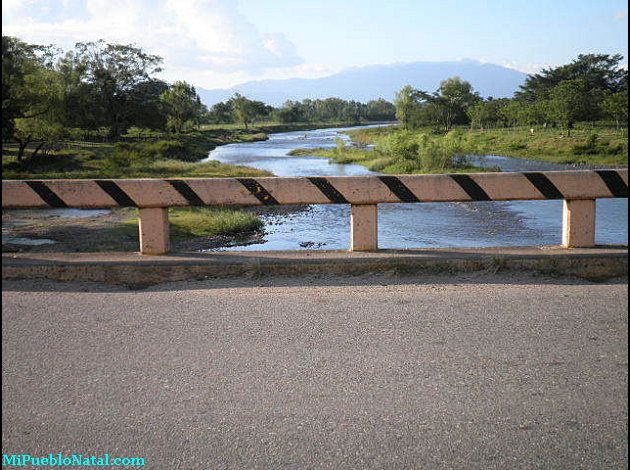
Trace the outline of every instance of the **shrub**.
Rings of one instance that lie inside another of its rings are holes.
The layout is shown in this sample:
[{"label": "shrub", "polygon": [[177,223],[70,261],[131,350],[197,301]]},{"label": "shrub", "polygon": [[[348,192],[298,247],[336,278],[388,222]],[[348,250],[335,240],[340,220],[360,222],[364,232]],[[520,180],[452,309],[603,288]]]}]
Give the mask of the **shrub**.
[{"label": "shrub", "polygon": [[[414,133],[407,131],[402,131],[400,132],[395,132],[379,140],[376,150],[383,154],[394,156],[398,159],[408,160],[411,161],[418,160],[418,154],[419,146],[418,139]],[[421,138],[426,136],[422,133]]]},{"label": "shrub", "polygon": [[189,147],[183,142],[175,140],[162,140],[153,142],[118,142],[107,158],[108,162],[117,167],[126,167],[163,160],[197,161],[205,157],[206,153],[202,149],[195,147]]}]

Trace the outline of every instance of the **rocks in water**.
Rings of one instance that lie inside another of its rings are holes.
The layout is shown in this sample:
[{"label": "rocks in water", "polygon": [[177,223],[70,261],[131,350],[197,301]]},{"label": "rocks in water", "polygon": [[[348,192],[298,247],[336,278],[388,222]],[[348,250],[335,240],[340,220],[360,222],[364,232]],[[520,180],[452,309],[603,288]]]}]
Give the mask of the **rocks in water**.
[{"label": "rocks in water", "polygon": [[305,241],[300,243],[300,247],[305,248],[319,248],[326,245],[326,243],[309,241]]}]

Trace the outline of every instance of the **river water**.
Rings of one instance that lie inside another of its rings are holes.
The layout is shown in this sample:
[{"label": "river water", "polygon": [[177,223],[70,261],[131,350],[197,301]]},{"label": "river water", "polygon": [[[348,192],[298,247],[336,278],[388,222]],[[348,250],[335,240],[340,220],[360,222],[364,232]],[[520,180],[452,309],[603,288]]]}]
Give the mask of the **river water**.
[{"label": "river water", "polygon": [[[387,204],[379,204],[379,248],[387,248],[527,246],[556,245],[561,243],[562,201],[504,201],[498,202]],[[316,130],[272,134],[267,141],[221,146],[210,152],[208,159],[267,170],[278,176],[349,176],[377,174],[360,165],[331,163],[328,159],[317,157],[293,157],[286,155],[289,151],[298,148],[334,147],[336,137],[349,142],[348,136],[342,133],[343,129],[320,129]],[[313,205],[304,210],[292,212],[271,207],[262,217],[265,223],[265,234],[261,243],[223,248],[227,250],[258,250],[347,249],[349,245],[349,207],[345,205]],[[600,244],[628,244],[628,199],[599,199],[597,203],[597,223],[596,242]],[[498,167],[503,171],[527,171],[567,169],[576,167],[498,156],[470,156],[469,161],[479,166]]]}]

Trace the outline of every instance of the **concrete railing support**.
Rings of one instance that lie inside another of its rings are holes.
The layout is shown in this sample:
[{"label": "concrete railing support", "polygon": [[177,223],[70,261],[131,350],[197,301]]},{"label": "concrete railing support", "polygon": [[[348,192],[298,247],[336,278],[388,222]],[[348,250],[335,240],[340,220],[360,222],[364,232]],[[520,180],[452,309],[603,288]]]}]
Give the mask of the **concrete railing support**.
[{"label": "concrete railing support", "polygon": [[378,207],[376,204],[370,205],[353,205],[351,207],[351,251],[376,251],[378,248]]},{"label": "concrete railing support", "polygon": [[170,249],[170,230],[168,218],[168,208],[139,208],[139,225],[140,253],[147,255],[158,255],[167,253]]},{"label": "concrete railing support", "polygon": [[593,247],[595,243],[596,202],[593,198],[588,200],[564,200],[563,211],[563,230],[562,243],[564,247]]}]

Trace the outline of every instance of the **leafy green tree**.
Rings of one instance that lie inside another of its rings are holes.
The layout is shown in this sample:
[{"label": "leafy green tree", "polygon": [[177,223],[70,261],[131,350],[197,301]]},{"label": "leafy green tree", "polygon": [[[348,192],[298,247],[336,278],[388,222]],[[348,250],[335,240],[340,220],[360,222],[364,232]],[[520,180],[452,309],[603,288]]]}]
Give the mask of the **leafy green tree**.
[{"label": "leafy green tree", "polygon": [[2,136],[3,140],[11,138],[15,130],[15,120],[34,118],[57,110],[63,91],[59,75],[52,68],[52,64],[55,54],[55,48],[28,44],[14,37],[2,36]]},{"label": "leafy green tree", "polygon": [[22,161],[25,155],[26,147],[33,142],[36,146],[30,156],[31,160],[40,154],[45,155],[58,144],[59,140],[64,136],[64,128],[59,122],[49,119],[44,115],[30,118],[19,118],[15,119],[14,138],[18,144],[18,149],[17,160]]},{"label": "leafy green tree", "polygon": [[132,124],[133,116],[138,114],[133,105],[139,101],[133,99],[141,83],[153,80],[152,74],[159,72],[162,59],[158,56],[150,54],[132,45],[110,44],[101,40],[96,42],[77,43],[74,50],[67,53],[60,61],[59,68],[64,71],[64,75],[69,81],[68,86],[74,89],[74,93],[78,95],[72,103],[89,103],[92,110],[92,127],[108,127],[112,136],[118,136]]},{"label": "leafy green tree", "polygon": [[531,102],[549,98],[552,90],[563,81],[570,80],[584,80],[589,90],[599,90],[603,92],[615,93],[627,87],[628,70],[619,66],[624,57],[619,54],[612,55],[604,54],[583,54],[569,64],[557,67],[545,69],[541,72],[529,76],[516,94],[516,97]]},{"label": "leafy green tree", "polygon": [[396,117],[396,107],[390,102],[386,100],[381,98],[382,99],[373,100],[368,102],[366,108],[366,118],[371,121],[393,121]]},{"label": "leafy green tree", "polygon": [[259,101],[250,100],[239,93],[236,93],[229,101],[232,108],[236,121],[244,125],[245,129],[249,129],[249,126],[258,118],[268,116],[272,108]]},{"label": "leafy green tree", "polygon": [[216,123],[234,123],[233,109],[230,102],[220,102],[213,105],[210,111],[210,118],[211,122]]},{"label": "leafy green tree", "polygon": [[166,82],[156,79],[152,79],[138,83],[129,94],[129,104],[130,108],[129,119],[130,124],[136,127],[152,129],[158,130],[166,128],[168,108],[162,99],[162,95],[169,90],[169,86]]},{"label": "leafy green tree", "polygon": [[394,103],[396,111],[396,117],[402,124],[404,129],[407,130],[411,128],[412,119],[414,114],[418,109],[421,106],[422,100],[426,95],[425,93],[412,87],[411,85],[406,85],[396,93]]},{"label": "leafy green tree", "polygon": [[441,82],[438,92],[432,97],[431,101],[436,107],[436,116],[444,131],[448,132],[452,129],[453,125],[467,123],[468,119],[466,112],[467,108],[479,102],[481,99],[478,93],[474,92],[472,85],[458,77],[452,77]]},{"label": "leafy green tree", "polygon": [[549,108],[549,113],[551,117],[561,123],[567,131],[567,136],[569,136],[575,122],[587,115],[592,109],[592,95],[588,83],[584,80],[565,80],[552,89],[550,93]]},{"label": "leafy green tree", "polygon": [[626,127],[628,124],[628,91],[626,88],[625,90],[609,95],[602,101],[602,109],[605,115],[615,120],[617,128],[620,128],[623,123]]},{"label": "leafy green tree", "polygon": [[178,81],[161,94],[160,98],[166,109],[167,120],[166,125],[168,129],[174,132],[180,133],[185,130],[190,129],[198,125],[206,108],[201,102],[200,98],[193,86],[183,81]]}]

